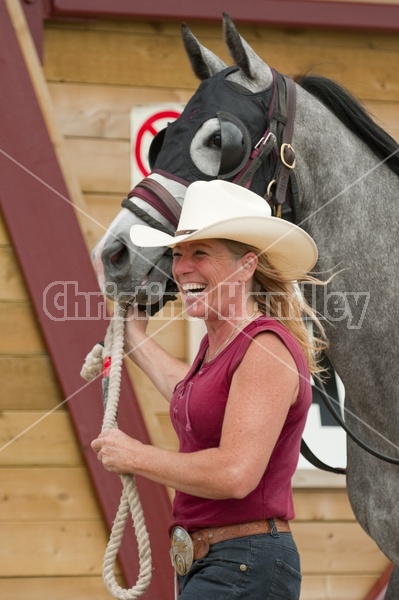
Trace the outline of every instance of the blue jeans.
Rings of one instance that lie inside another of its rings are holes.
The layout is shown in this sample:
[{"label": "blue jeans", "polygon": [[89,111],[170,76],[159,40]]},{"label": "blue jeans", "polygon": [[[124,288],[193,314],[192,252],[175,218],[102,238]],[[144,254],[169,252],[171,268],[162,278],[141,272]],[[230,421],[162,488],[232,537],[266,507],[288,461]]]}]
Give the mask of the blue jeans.
[{"label": "blue jeans", "polygon": [[180,593],[179,600],[298,600],[300,595],[301,580],[299,555],[291,533],[276,533],[249,536],[229,540],[212,545],[207,556],[194,562],[189,572],[184,576],[178,576],[178,582]]}]

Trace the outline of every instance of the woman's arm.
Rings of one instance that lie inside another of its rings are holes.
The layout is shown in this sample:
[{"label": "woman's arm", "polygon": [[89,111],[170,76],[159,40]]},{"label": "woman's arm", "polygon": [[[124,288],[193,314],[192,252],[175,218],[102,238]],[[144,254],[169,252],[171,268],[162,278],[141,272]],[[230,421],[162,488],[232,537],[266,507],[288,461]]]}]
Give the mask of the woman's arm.
[{"label": "woman's arm", "polygon": [[185,376],[189,370],[189,366],[171,355],[165,350],[150,336],[146,332],[148,321],[147,313],[141,312],[137,313],[137,309],[130,306],[126,314],[125,335],[125,350],[126,354],[150,379],[155,386],[166,399],[170,402],[175,387]]},{"label": "woman's arm", "polygon": [[265,470],[284,423],[290,407],[295,401],[298,393],[299,377],[295,363],[290,353],[278,337],[271,333],[264,333],[257,336],[251,344],[233,379],[226,410],[221,440],[219,447],[191,453],[177,453],[142,444],[116,429],[103,433],[91,445],[106,469],[122,473],[134,473],[192,495],[211,499],[244,498],[257,486]]}]

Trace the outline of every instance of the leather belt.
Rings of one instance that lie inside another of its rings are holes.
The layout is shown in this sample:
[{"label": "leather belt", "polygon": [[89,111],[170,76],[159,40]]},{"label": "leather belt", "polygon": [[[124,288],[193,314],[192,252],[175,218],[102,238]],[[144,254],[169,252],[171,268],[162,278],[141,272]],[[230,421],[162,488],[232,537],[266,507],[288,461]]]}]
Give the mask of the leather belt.
[{"label": "leather belt", "polygon": [[242,537],[260,534],[269,534],[273,532],[290,532],[290,527],[288,522],[277,518],[273,519],[256,521],[234,525],[231,525],[222,527],[206,528],[190,534],[194,548],[194,560],[202,558],[208,554],[209,550],[209,546],[216,543]]},{"label": "leather belt", "polygon": [[207,556],[210,546],[220,542],[252,535],[267,534],[291,532],[289,522],[275,517],[274,519],[262,520],[220,527],[206,528],[190,534],[185,530],[177,525],[172,531],[172,547],[170,552],[173,565],[179,575],[185,575],[191,567],[194,561]]}]

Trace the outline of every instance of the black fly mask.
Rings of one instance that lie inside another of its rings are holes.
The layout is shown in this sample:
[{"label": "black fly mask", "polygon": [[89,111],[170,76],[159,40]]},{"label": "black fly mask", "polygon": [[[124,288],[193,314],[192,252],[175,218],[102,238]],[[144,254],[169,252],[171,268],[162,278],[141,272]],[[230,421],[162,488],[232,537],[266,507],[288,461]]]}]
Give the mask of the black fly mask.
[{"label": "black fly mask", "polygon": [[[234,181],[247,164],[253,150],[259,142],[259,131],[267,131],[270,122],[269,107],[272,103],[273,86],[268,90],[257,93],[249,92],[243,87],[228,80],[228,75],[237,71],[238,67],[230,67],[202,82],[193,98],[189,101],[183,112],[177,120],[158,133],[151,144],[149,157],[151,170],[189,184],[197,180],[223,179]],[[214,173],[204,171],[196,162],[192,149],[192,142],[200,129],[208,120],[216,118],[219,122],[219,131],[217,135],[213,134],[206,144],[219,146],[220,152],[220,165],[213,165]],[[263,196],[265,190],[265,183],[271,178],[265,162],[262,168],[257,170],[250,187],[255,192]]]}]

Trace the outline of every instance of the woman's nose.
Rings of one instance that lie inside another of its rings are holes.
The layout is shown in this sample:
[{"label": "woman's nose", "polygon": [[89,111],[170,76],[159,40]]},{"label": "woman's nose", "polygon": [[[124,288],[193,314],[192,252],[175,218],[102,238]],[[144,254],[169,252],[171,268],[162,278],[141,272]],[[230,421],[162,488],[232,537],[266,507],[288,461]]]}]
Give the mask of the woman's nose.
[{"label": "woman's nose", "polygon": [[193,264],[189,257],[185,256],[179,256],[179,258],[174,260],[173,267],[173,272],[175,276],[178,275],[182,275],[190,273],[193,271]]}]

